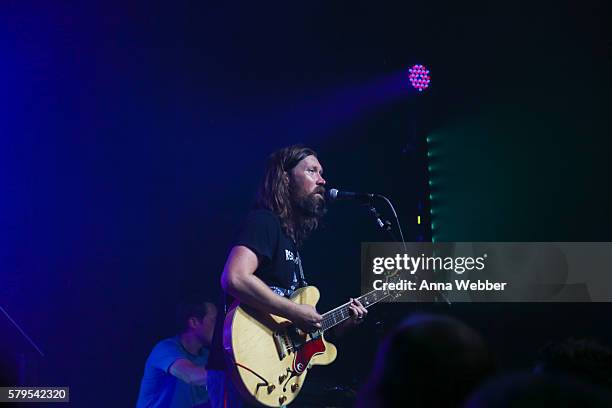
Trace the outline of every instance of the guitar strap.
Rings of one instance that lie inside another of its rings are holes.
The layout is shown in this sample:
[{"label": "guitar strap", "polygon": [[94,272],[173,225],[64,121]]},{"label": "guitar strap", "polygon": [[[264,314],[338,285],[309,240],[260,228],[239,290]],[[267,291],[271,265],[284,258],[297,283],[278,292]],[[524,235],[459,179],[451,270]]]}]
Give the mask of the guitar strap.
[{"label": "guitar strap", "polygon": [[303,287],[308,286],[307,282],[306,282],[305,278],[301,261],[301,257],[296,247],[297,260],[298,260],[297,264],[298,264],[299,275],[297,281],[298,279],[298,287]]}]

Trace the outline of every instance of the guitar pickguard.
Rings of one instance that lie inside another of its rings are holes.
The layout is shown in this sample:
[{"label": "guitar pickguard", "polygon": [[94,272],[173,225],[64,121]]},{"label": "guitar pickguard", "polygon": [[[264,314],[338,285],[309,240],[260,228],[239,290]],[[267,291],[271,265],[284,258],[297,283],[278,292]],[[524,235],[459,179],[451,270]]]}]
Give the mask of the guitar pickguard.
[{"label": "guitar pickguard", "polygon": [[325,345],[322,337],[318,337],[303,344],[298,350],[295,354],[293,365],[293,370],[297,375],[301,374],[305,371],[309,364],[312,358],[317,354],[325,352]]}]

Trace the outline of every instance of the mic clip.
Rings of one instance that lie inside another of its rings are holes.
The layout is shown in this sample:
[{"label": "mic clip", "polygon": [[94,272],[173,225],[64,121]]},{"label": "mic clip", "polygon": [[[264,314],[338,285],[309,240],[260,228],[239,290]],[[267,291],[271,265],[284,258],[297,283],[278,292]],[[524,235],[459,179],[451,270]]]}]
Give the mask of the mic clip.
[{"label": "mic clip", "polygon": [[374,206],[372,201],[370,201],[369,205],[368,203],[369,208],[369,212],[375,219],[376,223],[378,227],[385,231],[390,232],[391,232],[391,222],[387,220],[383,220],[380,214]]}]

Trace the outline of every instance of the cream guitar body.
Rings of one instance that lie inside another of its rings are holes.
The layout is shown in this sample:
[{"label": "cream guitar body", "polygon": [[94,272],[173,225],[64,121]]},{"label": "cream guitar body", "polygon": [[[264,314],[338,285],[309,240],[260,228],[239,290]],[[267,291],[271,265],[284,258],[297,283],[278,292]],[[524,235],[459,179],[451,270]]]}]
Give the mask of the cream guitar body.
[{"label": "cream guitar body", "polygon": [[[274,315],[263,313],[245,305],[235,302],[227,313],[224,323],[223,344],[227,364],[233,383],[247,403],[272,407],[277,407],[290,404],[298,396],[310,368],[316,365],[327,365],[333,362],[337,355],[336,346],[324,340],[324,332],[350,318],[349,302],[342,305],[322,315],[321,330],[307,334],[296,329],[289,320]],[[292,301],[301,304],[316,305],[320,297],[318,289],[312,285],[296,290],[291,297]],[[375,290],[358,298],[363,306],[368,307],[389,297],[391,292]]]},{"label": "cream guitar body", "polygon": [[[295,329],[288,320],[274,315],[262,313],[246,306],[234,304],[225,318],[223,342],[231,372],[232,379],[245,401],[273,407],[289,404],[297,397],[310,367],[314,365],[328,365],[336,359],[337,351],[334,345],[325,341],[322,333],[304,334]],[[311,285],[297,290],[290,299],[296,303],[316,305],[320,297],[319,290]]]}]

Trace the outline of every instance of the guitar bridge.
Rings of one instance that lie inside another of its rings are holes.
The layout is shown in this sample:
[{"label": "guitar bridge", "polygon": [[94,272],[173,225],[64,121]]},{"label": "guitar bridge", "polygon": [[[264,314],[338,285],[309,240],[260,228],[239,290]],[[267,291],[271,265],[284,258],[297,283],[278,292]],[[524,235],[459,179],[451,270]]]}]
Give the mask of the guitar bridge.
[{"label": "guitar bridge", "polygon": [[275,345],[276,345],[277,351],[281,360],[290,353],[291,346],[291,342],[287,334],[283,331],[284,332],[275,332],[273,336]]}]

